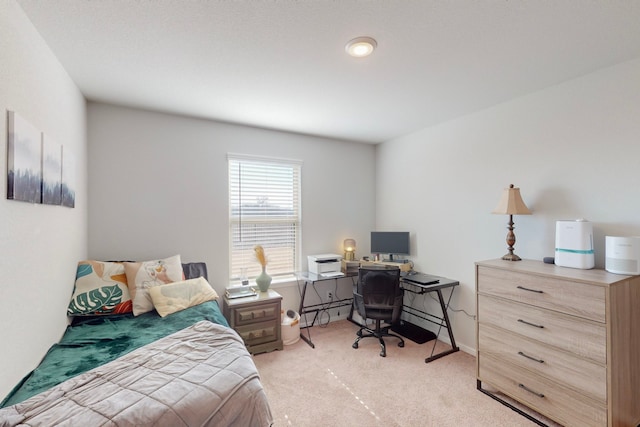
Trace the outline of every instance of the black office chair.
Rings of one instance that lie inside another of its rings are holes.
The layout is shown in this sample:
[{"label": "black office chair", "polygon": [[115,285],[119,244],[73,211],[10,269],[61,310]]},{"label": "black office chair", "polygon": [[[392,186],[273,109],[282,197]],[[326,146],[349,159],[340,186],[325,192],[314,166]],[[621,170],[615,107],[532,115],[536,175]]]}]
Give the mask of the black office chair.
[{"label": "black office chair", "polygon": [[[360,268],[358,281],[353,290],[355,308],[365,322],[365,326],[361,326],[357,333],[357,338],[351,347],[357,349],[362,338],[371,337],[378,338],[381,346],[380,356],[386,357],[386,347],[383,337],[394,337],[400,340],[398,347],[404,347],[404,340],[399,336],[389,332],[390,325],[398,320],[402,309],[403,292],[400,286],[400,270],[396,268],[392,269],[366,268]],[[375,329],[369,328],[366,324],[367,319],[375,320]],[[381,327],[383,321],[389,325]]]}]

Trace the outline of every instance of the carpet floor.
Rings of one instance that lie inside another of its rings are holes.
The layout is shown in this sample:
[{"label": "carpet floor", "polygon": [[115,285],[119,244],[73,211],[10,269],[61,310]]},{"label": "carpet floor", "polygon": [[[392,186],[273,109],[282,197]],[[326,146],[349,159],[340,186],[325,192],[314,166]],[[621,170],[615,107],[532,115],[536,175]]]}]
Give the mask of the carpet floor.
[{"label": "carpet floor", "polygon": [[[284,347],[284,350],[255,355],[254,360],[259,372],[273,412],[276,427],[285,426],[303,427],[308,426],[393,426],[404,427],[427,426],[535,426],[535,424],[476,389],[475,357],[461,351],[451,354],[427,364],[423,361],[431,352],[434,340],[420,345],[406,339],[404,348],[397,347],[397,339],[387,339],[387,358],[379,357],[380,347],[378,341],[372,338],[362,339],[358,350],[351,347],[356,336],[357,326],[345,320],[330,323],[324,327],[313,327],[310,331],[315,350],[302,340]],[[446,343],[437,342],[436,352],[449,347]]]}]

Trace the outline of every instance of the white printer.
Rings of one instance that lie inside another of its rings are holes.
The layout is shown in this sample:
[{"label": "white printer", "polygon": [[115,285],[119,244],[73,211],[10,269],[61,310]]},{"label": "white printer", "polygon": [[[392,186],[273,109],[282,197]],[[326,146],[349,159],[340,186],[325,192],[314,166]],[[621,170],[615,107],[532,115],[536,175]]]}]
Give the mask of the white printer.
[{"label": "white printer", "polygon": [[560,220],[556,222],[555,265],[581,269],[589,269],[593,268],[595,264],[593,234],[593,228],[592,223],[583,219],[576,220]]},{"label": "white printer", "polygon": [[308,271],[312,273],[319,274],[337,272],[335,273],[341,272],[341,262],[342,256],[337,254],[321,254],[317,255],[308,255]]}]

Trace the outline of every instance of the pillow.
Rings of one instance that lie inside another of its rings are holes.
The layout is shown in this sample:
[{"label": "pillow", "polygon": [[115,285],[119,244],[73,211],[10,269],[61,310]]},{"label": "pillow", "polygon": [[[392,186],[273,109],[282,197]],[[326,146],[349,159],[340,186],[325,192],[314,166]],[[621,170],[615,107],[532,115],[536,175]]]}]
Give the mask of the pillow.
[{"label": "pillow", "polygon": [[218,298],[217,293],[202,276],[197,278],[153,287],[148,290],[155,308],[162,318],[169,314]]},{"label": "pillow", "polygon": [[123,264],[116,262],[106,262],[91,260],[85,260],[78,263],[74,288],[67,312],[69,316],[103,315],[127,313],[132,311],[132,303]]},{"label": "pillow", "polygon": [[137,316],[143,313],[153,310],[153,305],[149,293],[150,288],[161,285],[183,280],[183,272],[181,263],[180,254],[175,256],[163,259],[141,262],[123,262],[127,279],[129,290],[133,304],[133,314]]}]

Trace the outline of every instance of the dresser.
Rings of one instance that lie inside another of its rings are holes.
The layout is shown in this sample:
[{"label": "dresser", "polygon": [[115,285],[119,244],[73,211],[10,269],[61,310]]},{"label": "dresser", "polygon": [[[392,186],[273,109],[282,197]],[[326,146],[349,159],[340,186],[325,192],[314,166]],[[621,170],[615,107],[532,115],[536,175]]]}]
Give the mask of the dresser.
[{"label": "dresser", "polygon": [[257,295],[239,298],[224,298],[224,314],[230,325],[240,336],[244,341],[249,352],[254,354],[284,349],[281,333],[281,304],[282,296],[275,291],[270,289],[266,292],[258,292]]},{"label": "dresser", "polygon": [[532,260],[508,261],[499,259],[476,262],[477,336],[477,388],[506,404],[499,394],[505,395],[549,418],[565,426],[590,426],[635,427],[640,425],[640,276],[619,275],[596,269],[584,270],[561,267]]}]

